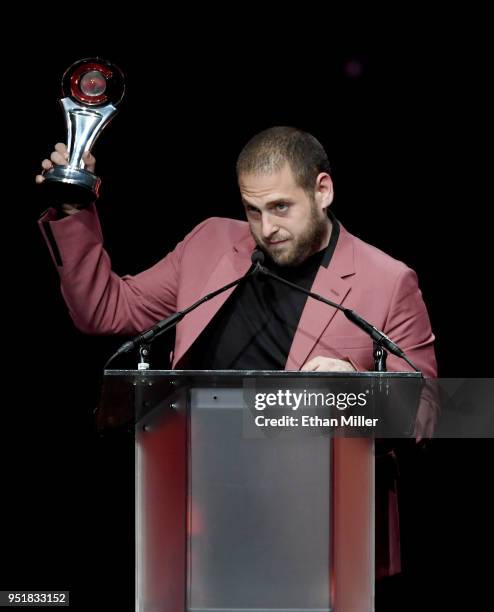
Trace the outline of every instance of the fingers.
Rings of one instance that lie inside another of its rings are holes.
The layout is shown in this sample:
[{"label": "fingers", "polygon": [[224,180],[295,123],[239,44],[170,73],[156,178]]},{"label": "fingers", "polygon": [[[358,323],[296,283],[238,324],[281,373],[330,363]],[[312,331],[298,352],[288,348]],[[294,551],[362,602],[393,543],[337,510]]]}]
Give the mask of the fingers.
[{"label": "fingers", "polygon": [[[52,168],[56,165],[67,166],[69,158],[68,151],[66,144],[60,142],[55,144],[54,150],[52,152],[49,159],[45,159],[40,163],[43,170],[41,174],[36,175],[35,180],[38,185],[44,181],[44,173]],[[88,151],[83,154],[83,160],[87,170],[94,173],[96,160],[94,156]]]},{"label": "fingers", "polygon": [[68,165],[68,159],[69,159],[67,147],[64,143],[59,143],[55,144],[54,150],[50,156],[51,161],[55,164],[60,165]]},{"label": "fingers", "polygon": [[85,164],[87,170],[94,173],[95,169],[95,165],[96,161],[94,156],[89,152],[88,151],[83,154],[83,160]]},{"label": "fingers", "polygon": [[63,156],[65,156],[67,158],[68,158],[68,154],[67,153],[68,149],[66,144],[64,143],[58,142],[57,144],[56,142],[54,149]]},{"label": "fingers", "polygon": [[62,207],[63,212],[67,215],[72,215],[77,214],[80,212],[80,208],[74,205],[70,204],[63,204]]},{"label": "fingers", "polygon": [[306,371],[304,372],[315,371],[318,367],[318,358],[314,358],[304,364],[300,371]]},{"label": "fingers", "polygon": [[322,371],[345,372],[351,372],[355,371],[354,367],[347,361],[338,359],[325,357],[321,356],[317,356],[305,364],[301,369],[301,371]]},{"label": "fingers", "polygon": [[329,359],[325,359],[319,356],[312,359],[304,365],[301,369],[301,371],[307,371],[305,372],[316,371],[321,371],[325,369],[324,366],[330,366],[334,360]]},{"label": "fingers", "polygon": [[53,163],[50,159],[45,159],[41,162],[41,166],[43,170],[43,174],[36,175],[35,180],[38,185],[44,181],[44,175],[43,177],[44,172],[45,172],[50,169],[53,168]]},{"label": "fingers", "polygon": [[53,164],[60,165],[64,165],[64,166],[68,165],[68,156],[67,152],[63,153],[60,152],[55,150],[51,153],[50,158],[50,159]]}]

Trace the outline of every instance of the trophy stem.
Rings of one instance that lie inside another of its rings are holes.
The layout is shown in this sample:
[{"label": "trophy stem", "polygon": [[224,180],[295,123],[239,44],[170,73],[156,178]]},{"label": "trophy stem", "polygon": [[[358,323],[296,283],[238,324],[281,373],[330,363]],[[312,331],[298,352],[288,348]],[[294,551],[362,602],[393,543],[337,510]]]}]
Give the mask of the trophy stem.
[{"label": "trophy stem", "polygon": [[65,98],[61,100],[61,104],[64,110],[67,129],[67,142],[69,158],[69,167],[84,169],[84,162],[82,158],[84,152],[90,151],[100,133],[109,122],[113,115],[117,112],[117,108],[111,104],[96,109],[86,108],[82,108],[69,98]]}]

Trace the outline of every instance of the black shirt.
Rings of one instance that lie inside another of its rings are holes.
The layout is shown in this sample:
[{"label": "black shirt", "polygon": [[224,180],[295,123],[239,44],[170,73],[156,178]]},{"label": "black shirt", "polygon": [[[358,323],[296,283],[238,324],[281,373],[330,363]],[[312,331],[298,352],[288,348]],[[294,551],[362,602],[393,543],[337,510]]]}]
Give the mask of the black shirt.
[{"label": "black shirt", "polygon": [[[191,369],[233,370],[284,370],[295,332],[308,296],[273,279],[259,274],[245,280],[236,288],[192,346],[187,359],[187,367]],[[289,281],[310,290],[320,265],[328,266],[336,246],[339,234],[339,225],[337,220],[332,216],[333,227],[328,247],[314,254],[298,266],[279,266],[266,256],[264,265],[274,273]]]}]

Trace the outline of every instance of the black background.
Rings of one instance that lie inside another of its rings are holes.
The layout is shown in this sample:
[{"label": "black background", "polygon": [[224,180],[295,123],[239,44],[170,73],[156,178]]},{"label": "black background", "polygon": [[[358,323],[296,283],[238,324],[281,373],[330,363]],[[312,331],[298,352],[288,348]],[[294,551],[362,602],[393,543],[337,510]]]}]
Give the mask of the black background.
[{"label": "black background", "polygon": [[[314,49],[303,62],[294,43],[290,52],[274,38],[254,54],[241,37],[216,52],[197,44],[192,55],[184,51],[189,41],[143,46],[129,40],[125,52],[119,46],[63,44],[48,54],[33,52],[18,74],[16,114],[3,115],[15,149],[4,169],[3,251],[4,323],[4,392],[1,455],[2,468],[0,589],[70,589],[73,609],[93,609],[96,596],[102,608],[133,610],[133,443],[128,435],[97,437],[92,423],[103,364],[120,339],[84,336],[74,328],[59,292],[57,275],[35,222],[44,208],[33,180],[41,161],[66,134],[58,103],[60,76],[71,63],[83,57],[99,55],[118,63],[127,75],[127,93],[119,113],[93,149],[103,184],[99,208],[107,247],[117,273],[136,273],[163,257],[196,223],[211,215],[243,218],[233,170],[237,153],[254,133],[272,125],[296,125],[314,134],[327,149],[333,168],[335,188],[334,212],[347,229],[416,269],[437,339],[437,353],[441,377],[492,376],[487,336],[490,245],[488,241],[489,203],[484,187],[489,170],[482,149],[488,141],[487,72],[482,48],[440,44],[426,51],[416,39],[414,46],[385,45],[378,51],[357,36],[343,45]],[[411,450],[403,458],[401,504],[404,573],[377,586],[377,610],[432,609],[449,604],[454,609],[484,609],[489,585],[487,572],[493,512],[489,502],[492,441],[435,441],[424,454]],[[160,341],[154,352],[155,363],[165,363],[168,342]],[[350,61],[358,62],[360,73],[352,76]]]}]

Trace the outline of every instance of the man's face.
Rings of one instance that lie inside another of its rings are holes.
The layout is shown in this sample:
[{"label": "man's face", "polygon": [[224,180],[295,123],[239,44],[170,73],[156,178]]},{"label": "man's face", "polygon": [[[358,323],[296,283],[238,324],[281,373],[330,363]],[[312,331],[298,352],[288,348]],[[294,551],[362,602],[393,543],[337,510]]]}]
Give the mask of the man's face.
[{"label": "man's face", "polygon": [[298,265],[314,253],[328,245],[331,225],[325,212],[333,197],[331,178],[323,172],[317,178],[313,195],[308,193],[296,183],[291,169],[288,163],[280,171],[270,174],[244,174],[239,177],[239,186],[251,232],[257,244],[279,265]]}]

